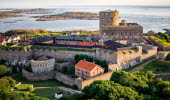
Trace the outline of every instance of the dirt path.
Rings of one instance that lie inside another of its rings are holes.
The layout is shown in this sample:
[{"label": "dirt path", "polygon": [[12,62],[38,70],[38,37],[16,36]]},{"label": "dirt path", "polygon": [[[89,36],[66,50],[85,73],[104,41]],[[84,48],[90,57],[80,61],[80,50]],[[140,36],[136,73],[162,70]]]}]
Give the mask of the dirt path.
[{"label": "dirt path", "polygon": [[76,93],[81,94],[83,92],[75,90],[74,90],[70,88],[62,87],[57,87],[60,89],[64,91],[70,92],[72,94]]}]

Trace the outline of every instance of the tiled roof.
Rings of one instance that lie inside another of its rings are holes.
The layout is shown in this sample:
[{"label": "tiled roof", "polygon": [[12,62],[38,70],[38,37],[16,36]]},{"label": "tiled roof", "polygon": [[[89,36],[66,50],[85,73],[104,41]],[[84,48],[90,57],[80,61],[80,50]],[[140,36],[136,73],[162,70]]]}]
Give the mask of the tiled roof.
[{"label": "tiled roof", "polygon": [[98,66],[96,64],[89,62],[85,60],[82,60],[78,62],[75,66],[86,70],[90,71],[96,66]]}]

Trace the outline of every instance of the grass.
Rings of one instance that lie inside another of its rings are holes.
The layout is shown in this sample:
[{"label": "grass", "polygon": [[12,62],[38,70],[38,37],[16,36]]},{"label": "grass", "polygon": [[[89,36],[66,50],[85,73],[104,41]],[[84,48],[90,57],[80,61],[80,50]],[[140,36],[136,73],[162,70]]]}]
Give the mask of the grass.
[{"label": "grass", "polygon": [[123,70],[128,72],[137,67],[150,60],[154,59],[156,57],[152,57],[152,58],[146,60],[141,63],[135,65],[127,69],[125,69]]},{"label": "grass", "polygon": [[54,96],[56,92],[61,92],[63,91],[59,89],[58,86],[70,87],[60,82],[55,79],[46,80],[42,81],[30,81],[26,79],[23,77],[22,77],[21,73],[17,73],[19,74],[14,75],[12,78],[16,80],[17,82],[21,82],[22,84],[18,86],[18,88],[14,91],[21,92],[27,92],[28,94],[28,91],[26,90],[28,86],[33,85],[34,89],[35,89],[33,93],[29,94],[32,95],[33,95],[49,98],[50,100],[54,99]]},{"label": "grass", "polygon": [[156,36],[150,36],[150,38],[151,38],[165,46],[170,47],[170,43],[169,42],[165,42],[167,41],[159,38],[154,37]]},{"label": "grass", "polygon": [[83,52],[96,52],[96,50],[84,49],[71,48],[63,47],[49,47],[45,46],[47,47],[43,46],[33,46],[30,48],[35,49],[45,49],[58,50],[72,51]]},{"label": "grass", "polygon": [[158,60],[155,60],[146,65],[138,70],[132,73],[143,73],[144,71],[144,73],[148,71],[152,71],[152,72],[157,74],[166,73],[170,73],[170,61],[161,60],[157,59]]},{"label": "grass", "polygon": [[31,84],[22,84],[18,86],[17,89],[14,90],[17,92],[21,92],[28,93],[30,91],[27,90],[29,86],[30,87],[33,85]]}]

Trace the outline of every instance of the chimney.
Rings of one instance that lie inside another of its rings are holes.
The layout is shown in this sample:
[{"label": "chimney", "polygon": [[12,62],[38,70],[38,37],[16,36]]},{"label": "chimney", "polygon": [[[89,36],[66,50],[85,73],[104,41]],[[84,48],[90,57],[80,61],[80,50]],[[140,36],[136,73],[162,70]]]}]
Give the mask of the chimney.
[{"label": "chimney", "polygon": [[83,60],[86,61],[86,59]]},{"label": "chimney", "polygon": [[94,64],[95,64],[94,60],[93,63]]}]

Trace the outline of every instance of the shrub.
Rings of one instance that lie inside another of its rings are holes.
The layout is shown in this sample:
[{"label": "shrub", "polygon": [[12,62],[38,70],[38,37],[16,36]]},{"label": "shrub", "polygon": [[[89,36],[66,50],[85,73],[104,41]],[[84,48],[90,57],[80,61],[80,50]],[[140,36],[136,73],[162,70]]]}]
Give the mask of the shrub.
[{"label": "shrub", "polygon": [[5,64],[6,60],[2,59],[0,59],[0,64],[4,65]]},{"label": "shrub", "polygon": [[72,88],[74,89],[78,89],[77,85],[73,85]]},{"label": "shrub", "polygon": [[67,67],[63,67],[62,69],[65,73],[66,71],[67,73],[68,69]]},{"label": "shrub", "polygon": [[33,86],[30,86],[26,89],[30,92],[33,92],[34,90]]},{"label": "shrub", "polygon": [[10,70],[6,67],[8,66],[0,65],[0,76],[8,72]]},{"label": "shrub", "polygon": [[166,58],[165,60],[170,61],[170,53],[169,53]]}]

